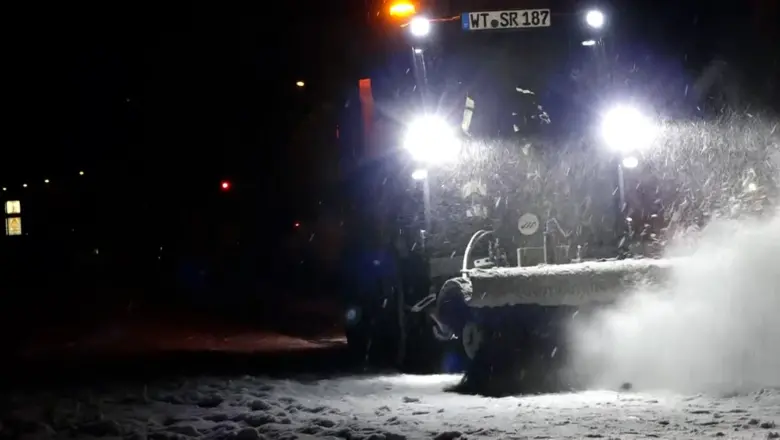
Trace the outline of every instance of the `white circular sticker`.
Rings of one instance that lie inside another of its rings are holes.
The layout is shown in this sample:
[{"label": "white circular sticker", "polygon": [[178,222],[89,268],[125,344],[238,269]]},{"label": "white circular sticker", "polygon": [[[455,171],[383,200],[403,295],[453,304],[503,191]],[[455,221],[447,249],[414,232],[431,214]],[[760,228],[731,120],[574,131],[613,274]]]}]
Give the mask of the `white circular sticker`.
[{"label": "white circular sticker", "polygon": [[539,228],[539,219],[535,214],[531,213],[526,213],[521,216],[518,222],[518,228],[522,235],[531,235],[537,232]]}]

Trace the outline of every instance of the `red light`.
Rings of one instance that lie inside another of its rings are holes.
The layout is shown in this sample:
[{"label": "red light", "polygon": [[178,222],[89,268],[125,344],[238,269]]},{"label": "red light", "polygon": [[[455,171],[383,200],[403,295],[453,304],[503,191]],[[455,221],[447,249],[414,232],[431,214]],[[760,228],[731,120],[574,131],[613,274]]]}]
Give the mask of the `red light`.
[{"label": "red light", "polygon": [[297,223],[294,223],[294,225],[296,228],[300,227],[300,223],[299,222],[295,222]]},{"label": "red light", "polygon": [[221,188],[224,190],[228,190],[230,187],[231,186],[229,182],[228,181],[224,181],[222,182],[221,183]]}]

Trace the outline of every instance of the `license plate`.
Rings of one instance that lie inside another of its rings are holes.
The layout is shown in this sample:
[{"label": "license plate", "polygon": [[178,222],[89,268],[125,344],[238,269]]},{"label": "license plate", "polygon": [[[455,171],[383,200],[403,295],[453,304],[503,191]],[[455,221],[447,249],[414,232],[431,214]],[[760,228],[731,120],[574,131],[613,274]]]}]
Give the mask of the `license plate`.
[{"label": "license plate", "polygon": [[466,31],[489,30],[514,29],[528,28],[549,27],[551,23],[551,15],[549,9],[527,9],[523,10],[508,10],[500,11],[468,12],[462,14],[462,28]]}]

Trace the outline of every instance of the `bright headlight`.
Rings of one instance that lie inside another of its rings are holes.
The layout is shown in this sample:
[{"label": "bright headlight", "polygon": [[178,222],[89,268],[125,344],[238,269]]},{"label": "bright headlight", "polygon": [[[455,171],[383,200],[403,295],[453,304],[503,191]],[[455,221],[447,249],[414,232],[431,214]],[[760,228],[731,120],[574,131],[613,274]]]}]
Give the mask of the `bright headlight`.
[{"label": "bright headlight", "polygon": [[442,118],[434,115],[426,115],[415,120],[408,126],[403,146],[411,155],[414,160],[428,164],[433,164],[456,161],[459,155],[461,147],[460,141],[452,127]]},{"label": "bright headlight", "polygon": [[413,36],[418,37],[424,37],[428,35],[430,31],[430,22],[427,18],[421,17],[414,17],[409,24],[410,31]]},{"label": "bright headlight", "polygon": [[591,10],[587,12],[585,19],[588,26],[594,29],[600,29],[604,26],[605,18],[604,14],[598,10]]},{"label": "bright headlight", "polygon": [[605,114],[602,122],[601,131],[602,136],[607,146],[612,150],[627,153],[643,150],[652,143],[658,132],[658,128],[654,122],[635,108],[626,106],[619,106],[613,108]]}]

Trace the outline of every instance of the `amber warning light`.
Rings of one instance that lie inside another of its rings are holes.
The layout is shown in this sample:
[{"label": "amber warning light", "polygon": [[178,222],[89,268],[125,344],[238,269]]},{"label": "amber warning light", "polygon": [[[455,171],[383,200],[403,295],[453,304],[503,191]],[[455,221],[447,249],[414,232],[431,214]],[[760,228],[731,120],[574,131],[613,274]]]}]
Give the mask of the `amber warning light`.
[{"label": "amber warning light", "polygon": [[412,16],[416,13],[416,9],[413,3],[409,2],[405,2],[400,2],[392,3],[389,9],[389,16],[396,18],[407,18]]}]

